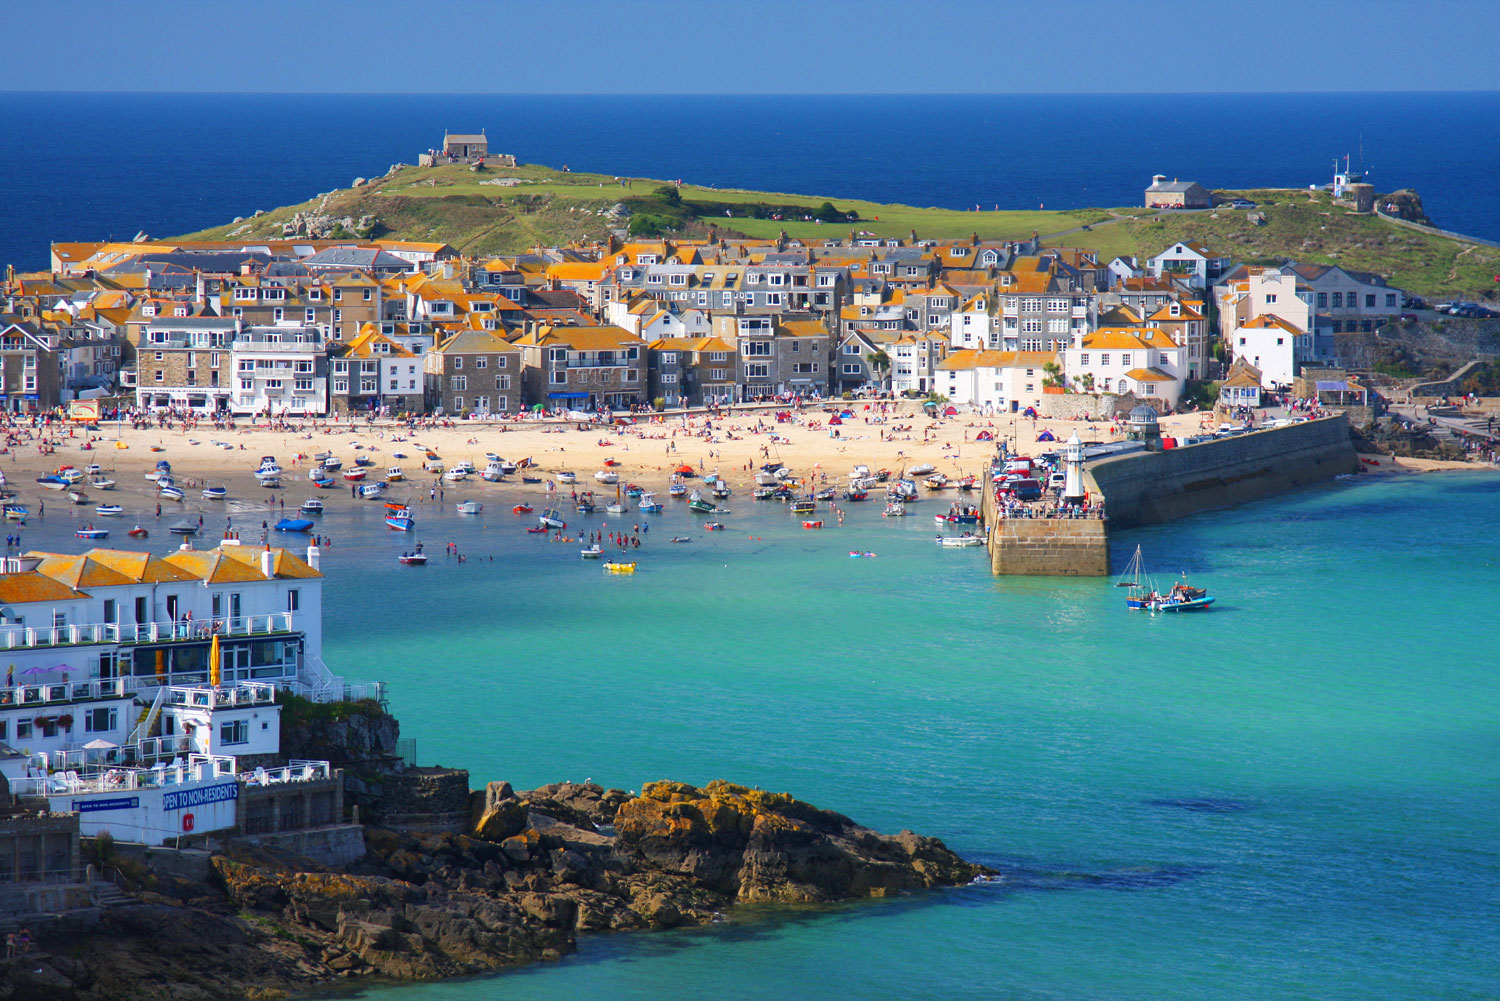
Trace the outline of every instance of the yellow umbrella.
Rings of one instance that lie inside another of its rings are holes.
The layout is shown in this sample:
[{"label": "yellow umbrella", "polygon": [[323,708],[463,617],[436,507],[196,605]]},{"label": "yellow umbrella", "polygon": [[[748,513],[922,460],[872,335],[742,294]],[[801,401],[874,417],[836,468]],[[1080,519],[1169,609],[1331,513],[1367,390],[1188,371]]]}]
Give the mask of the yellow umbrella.
[{"label": "yellow umbrella", "polygon": [[220,666],[220,646],[219,637],[216,632],[211,639],[210,660],[210,669],[209,680],[211,685],[216,686],[220,684],[221,671]]},{"label": "yellow umbrella", "polygon": [[164,650],[158,649],[155,656],[155,674],[158,679],[165,679]]}]

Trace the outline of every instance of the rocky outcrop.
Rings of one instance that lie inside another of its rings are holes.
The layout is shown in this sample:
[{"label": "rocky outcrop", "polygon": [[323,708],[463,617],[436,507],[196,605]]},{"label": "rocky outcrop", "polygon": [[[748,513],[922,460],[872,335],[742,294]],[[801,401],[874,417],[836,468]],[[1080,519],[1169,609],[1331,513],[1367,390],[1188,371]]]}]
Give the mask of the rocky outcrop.
[{"label": "rocky outcrop", "polygon": [[62,923],[45,933],[44,954],[0,1000],[67,1001],[279,997],[354,978],[432,979],[469,975],[560,956],[575,949],[578,933],[652,929],[706,923],[737,901],[818,902],[866,897],[968,882],[989,871],[964,861],[935,840],[906,832],[887,837],[791,797],[716,781],[703,788],[672,782],[649,783],[638,796],[589,784],[560,783],[518,793],[502,781],[473,794],[474,825],[469,833],[406,833],[384,828],[367,828],[365,858],[337,871],[273,848],[236,846],[215,855],[207,885],[161,874],[134,905],[108,911],[91,927]]}]

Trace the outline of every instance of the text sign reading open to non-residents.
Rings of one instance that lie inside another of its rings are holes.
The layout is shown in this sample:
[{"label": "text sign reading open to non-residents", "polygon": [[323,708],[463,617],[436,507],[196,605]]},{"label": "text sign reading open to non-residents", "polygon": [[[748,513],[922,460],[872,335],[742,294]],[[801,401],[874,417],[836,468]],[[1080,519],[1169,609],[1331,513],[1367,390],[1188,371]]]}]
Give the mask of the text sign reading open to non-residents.
[{"label": "text sign reading open to non-residents", "polygon": [[219,802],[237,800],[239,792],[238,782],[233,781],[187,790],[166,793],[163,798],[163,809],[168,811],[191,808]]}]

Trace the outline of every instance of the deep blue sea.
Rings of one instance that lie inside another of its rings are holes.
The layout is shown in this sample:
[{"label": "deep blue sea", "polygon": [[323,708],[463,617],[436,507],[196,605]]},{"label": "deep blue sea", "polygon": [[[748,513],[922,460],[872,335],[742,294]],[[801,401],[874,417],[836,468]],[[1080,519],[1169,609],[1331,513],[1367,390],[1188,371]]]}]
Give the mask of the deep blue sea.
[{"label": "deep blue sea", "polygon": [[1414,187],[1440,227],[1500,240],[1500,201],[1493,188],[1500,157],[1500,92],[1444,94],[929,96],[682,96],[3,94],[8,140],[0,165],[0,260],[28,269],[44,267],[49,241],[178,235],[293,202],[386,170],[441,142],[443,131],[488,131],[493,149],[516,153],[522,160],[610,174],[680,178],[696,183],[961,208],[978,203],[1020,209],[1135,205],[1153,173],[1196,180],[1210,187],[1297,186],[1330,181],[1334,157],[1361,153],[1377,191]]}]

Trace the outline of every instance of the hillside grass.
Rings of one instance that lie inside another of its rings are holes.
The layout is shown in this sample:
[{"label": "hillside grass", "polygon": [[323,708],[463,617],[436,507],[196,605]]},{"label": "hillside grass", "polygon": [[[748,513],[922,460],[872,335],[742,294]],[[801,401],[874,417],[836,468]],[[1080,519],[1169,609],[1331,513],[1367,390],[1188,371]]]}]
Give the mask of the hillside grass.
[{"label": "hillside grass", "polygon": [[[1157,213],[1138,208],[977,212],[808,195],[715,188],[685,183],[679,190],[683,203],[710,203],[733,216],[703,214],[680,222],[683,237],[703,237],[711,224],[723,234],[770,239],[782,232],[809,241],[845,238],[851,229],[884,237],[947,239],[1020,239],[1039,232],[1047,245],[1093,249],[1106,261],[1118,255],[1147,259],[1175,241],[1197,240],[1237,262],[1275,264],[1289,258],[1306,263],[1334,264],[1382,275],[1396,286],[1427,297],[1493,297],[1493,277],[1500,273],[1500,250],[1409,230],[1374,216],[1358,215],[1332,203],[1328,192],[1291,190],[1221,192],[1254,200],[1267,225],[1253,226],[1246,211],[1222,209],[1211,212]],[[448,243],[466,255],[513,254],[537,247],[607,239],[612,225],[602,214],[619,201],[648,212],[662,180],[633,178],[627,188],[615,176],[563,171],[529,164],[477,172],[461,165],[403,169],[355,189],[347,189],[234,224],[214,227],[181,238],[211,240],[280,238],[282,224],[299,211],[354,217],[373,215],[381,221],[378,235],[393,239]],[[858,212],[858,222],[816,223],[801,217],[814,213],[826,201],[843,213]],[[751,211],[784,210],[782,219],[748,217]],[[513,187],[482,183],[503,178],[519,180]]]}]

